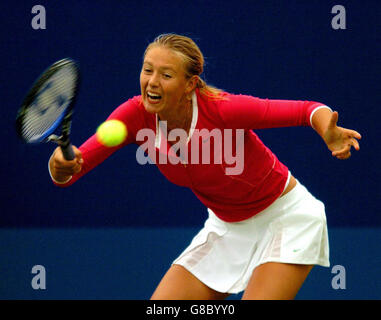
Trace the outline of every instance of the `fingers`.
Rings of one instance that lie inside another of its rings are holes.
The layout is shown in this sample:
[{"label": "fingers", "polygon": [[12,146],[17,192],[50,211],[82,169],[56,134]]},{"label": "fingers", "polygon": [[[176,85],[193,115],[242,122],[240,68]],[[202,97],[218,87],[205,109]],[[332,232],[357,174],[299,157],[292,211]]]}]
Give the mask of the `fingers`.
[{"label": "fingers", "polygon": [[351,147],[351,145],[346,145],[345,147],[340,150],[334,151],[332,152],[332,156],[333,156],[339,159],[348,159],[351,155],[351,151],[350,153]]},{"label": "fingers", "polygon": [[78,164],[78,165],[82,165],[83,163],[82,153],[79,149],[74,146],[73,145],[73,150],[75,155],[75,159],[73,160],[76,160]]},{"label": "fingers", "polygon": [[349,152],[344,155],[336,157],[340,160],[346,160],[350,158],[351,156],[351,152]]},{"label": "fingers", "polygon": [[356,131],[352,130],[347,130],[347,136],[348,144],[350,147],[353,146],[357,152],[358,151],[360,150],[360,146],[358,140],[357,142],[357,138],[359,140],[362,138],[360,134]]},{"label": "fingers", "polygon": [[344,146],[345,147],[340,150],[334,151],[332,152],[332,156],[342,160],[348,159],[351,155],[351,148],[354,147],[357,152],[358,150],[359,152],[360,148],[359,144],[357,140],[353,138],[351,138],[348,144]]},{"label": "fingers", "polygon": [[359,141],[362,137],[361,134],[356,131],[352,130],[348,130],[349,132],[349,136],[354,137],[352,138],[359,139]]},{"label": "fingers", "polygon": [[360,147],[358,141],[356,139],[352,138],[351,141],[351,145],[356,149],[354,150],[359,151],[360,149]]},{"label": "fingers", "polygon": [[57,176],[70,176],[80,172],[82,168],[83,160],[81,151],[73,145],[73,150],[76,157],[72,160],[66,160],[63,155],[62,151],[60,147],[56,148],[52,156],[51,163],[52,163],[51,167],[54,171]]},{"label": "fingers", "polygon": [[354,130],[347,129],[339,127],[336,128],[341,131],[340,135],[338,135],[339,139],[338,138],[335,144],[337,145],[331,147],[332,155],[335,157],[342,160],[347,159],[351,156],[351,150],[352,146],[356,151],[360,151],[360,145],[358,141],[362,138],[361,134]]}]

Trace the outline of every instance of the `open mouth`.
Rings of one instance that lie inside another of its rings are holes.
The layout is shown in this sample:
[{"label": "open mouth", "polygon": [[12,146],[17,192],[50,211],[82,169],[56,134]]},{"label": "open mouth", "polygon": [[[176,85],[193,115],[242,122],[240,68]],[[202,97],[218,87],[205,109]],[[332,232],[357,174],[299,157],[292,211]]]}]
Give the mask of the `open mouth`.
[{"label": "open mouth", "polygon": [[150,102],[155,103],[159,102],[160,98],[161,100],[161,95],[160,95],[156,93],[151,92],[147,92],[147,97]]}]

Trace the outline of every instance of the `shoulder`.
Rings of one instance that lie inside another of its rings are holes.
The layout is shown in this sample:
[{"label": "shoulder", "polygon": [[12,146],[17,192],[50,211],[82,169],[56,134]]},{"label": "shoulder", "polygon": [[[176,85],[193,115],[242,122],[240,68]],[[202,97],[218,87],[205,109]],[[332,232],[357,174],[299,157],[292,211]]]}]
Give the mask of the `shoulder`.
[{"label": "shoulder", "polygon": [[141,114],[143,116],[145,112],[146,114],[142,101],[140,94],[139,96],[135,96],[129,99],[122,103],[111,113],[110,118],[116,118],[121,117],[123,118],[128,117],[134,114],[137,115],[137,114]]},{"label": "shoulder", "polygon": [[196,94],[199,107],[208,109],[209,110],[218,109],[221,105],[228,104],[231,102],[231,97],[234,96],[233,94],[223,91],[217,96],[210,96],[202,94],[201,94],[199,90],[196,90]]},{"label": "shoulder", "polygon": [[153,122],[155,117],[154,115],[150,114],[146,111],[142,102],[141,96],[134,96],[121,104],[112,112],[108,118],[108,120],[115,119],[123,121],[128,127],[130,132],[137,132],[141,128],[147,127],[149,123]]},{"label": "shoulder", "polygon": [[256,97],[246,94],[237,94],[224,91],[221,92],[218,96],[212,97],[205,96],[201,94],[201,93],[197,91],[197,95],[199,99],[208,105],[214,105],[218,106],[223,105],[230,105],[240,103],[254,102],[260,98]]},{"label": "shoulder", "polygon": [[221,111],[225,108],[224,105],[226,104],[230,104],[230,96],[232,95],[227,92],[220,92],[218,96],[211,96],[201,93],[197,88],[196,92],[198,113],[200,122],[202,118],[202,124],[209,125],[217,127],[224,127],[225,123],[221,115]]},{"label": "shoulder", "polygon": [[126,108],[134,108],[138,109],[139,107],[143,107],[142,100],[140,95],[138,95],[130,98],[122,103],[119,107]]},{"label": "shoulder", "polygon": [[264,100],[250,95],[244,94],[236,94],[223,91],[218,97],[214,97],[210,98],[198,93],[199,104],[206,108],[210,111],[216,113],[223,113],[233,111],[238,109],[256,106]]}]

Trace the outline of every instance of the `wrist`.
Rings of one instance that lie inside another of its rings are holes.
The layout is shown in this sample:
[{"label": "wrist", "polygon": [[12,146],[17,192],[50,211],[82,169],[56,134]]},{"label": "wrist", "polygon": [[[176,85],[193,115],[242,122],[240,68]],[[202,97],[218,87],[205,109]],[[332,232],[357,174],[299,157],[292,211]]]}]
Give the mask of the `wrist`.
[{"label": "wrist", "polygon": [[325,140],[324,137],[328,127],[332,112],[333,112],[331,108],[327,106],[323,105],[316,108],[311,112],[310,119],[310,123],[312,128]]}]

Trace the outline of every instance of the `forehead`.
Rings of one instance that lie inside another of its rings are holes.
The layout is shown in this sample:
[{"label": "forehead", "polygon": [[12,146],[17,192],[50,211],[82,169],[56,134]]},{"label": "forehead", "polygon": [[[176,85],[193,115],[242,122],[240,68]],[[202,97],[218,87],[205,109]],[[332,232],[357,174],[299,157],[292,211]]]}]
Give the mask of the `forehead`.
[{"label": "forehead", "polygon": [[181,69],[183,66],[183,60],[181,56],[174,51],[168,48],[160,46],[154,46],[147,51],[144,59],[144,63],[148,63],[154,66],[164,68]]}]

